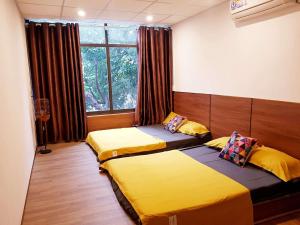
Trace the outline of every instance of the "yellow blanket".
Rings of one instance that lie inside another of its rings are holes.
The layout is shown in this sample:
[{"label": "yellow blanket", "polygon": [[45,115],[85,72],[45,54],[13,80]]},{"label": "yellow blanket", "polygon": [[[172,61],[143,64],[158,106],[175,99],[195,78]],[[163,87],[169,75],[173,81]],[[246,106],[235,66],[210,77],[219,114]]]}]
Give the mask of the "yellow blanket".
[{"label": "yellow blanket", "polygon": [[134,127],[129,128],[124,128],[105,130],[90,132],[87,137],[86,142],[98,153],[98,157],[100,161],[104,161],[108,159],[116,157],[121,155],[137,153],[166,148],[166,142],[160,139],[147,134]]},{"label": "yellow blanket", "polygon": [[102,165],[110,174],[137,213],[143,225],[252,225],[253,221],[252,204],[249,190],[235,181],[205,165],[200,163],[179,151],[171,151],[148,155],[111,160],[106,162]]}]

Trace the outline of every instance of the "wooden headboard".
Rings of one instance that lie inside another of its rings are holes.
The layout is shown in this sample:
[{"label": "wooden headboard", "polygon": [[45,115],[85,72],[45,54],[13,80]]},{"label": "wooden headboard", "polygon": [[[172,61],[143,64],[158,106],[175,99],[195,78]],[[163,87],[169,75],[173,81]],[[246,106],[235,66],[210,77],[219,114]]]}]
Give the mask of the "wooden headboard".
[{"label": "wooden headboard", "polygon": [[248,136],[250,135],[251,103],[251,99],[249,98],[227,97],[228,96],[211,95],[211,125],[210,129],[214,138],[226,136],[230,136],[233,131],[236,130],[243,135]]},{"label": "wooden headboard", "polygon": [[252,110],[252,117],[251,136],[257,138],[262,143],[267,146],[273,147],[283,151],[291,155],[300,159],[300,104],[276,101],[253,99]]},{"label": "wooden headboard", "polygon": [[208,127],[210,127],[210,95],[206,94],[199,94],[180,92],[175,92],[174,95],[174,111],[179,114],[187,117],[191,120],[202,123],[204,125]]},{"label": "wooden headboard", "polygon": [[248,98],[234,97],[215,95],[187,93],[185,92],[174,92],[174,111],[180,114],[188,117],[188,119],[199,122],[207,126],[211,131],[214,138],[225,136],[230,136],[233,131],[236,130],[243,135],[255,137],[264,145],[275,148],[295,157],[300,159],[300,103],[295,103]]}]

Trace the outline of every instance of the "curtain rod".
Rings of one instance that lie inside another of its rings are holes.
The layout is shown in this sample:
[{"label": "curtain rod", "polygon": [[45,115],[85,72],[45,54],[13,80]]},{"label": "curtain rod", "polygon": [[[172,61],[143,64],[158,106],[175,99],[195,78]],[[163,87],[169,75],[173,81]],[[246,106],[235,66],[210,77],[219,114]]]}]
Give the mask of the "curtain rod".
[{"label": "curtain rod", "polygon": [[[163,29],[167,30],[171,30],[171,27],[148,27],[147,25],[146,29],[154,28],[152,29],[156,30]],[[53,23],[49,23],[50,28],[51,27],[55,27],[57,25]],[[36,26],[42,26],[42,23],[35,23]],[[63,28],[64,27],[67,25],[65,24],[60,23],[58,24],[62,24]],[[29,23],[25,23],[25,26],[29,26]],[[80,27],[80,24],[79,25]],[[138,31],[138,28],[137,29]]]},{"label": "curtain rod", "polygon": [[[75,24],[77,22],[69,22],[65,23],[59,22],[55,23],[55,22],[38,22],[27,20],[25,20],[25,26],[27,26],[31,23],[29,22],[34,22],[36,26],[41,26],[42,24],[43,23],[48,23],[50,27],[51,26],[55,27],[57,23],[58,24],[61,24],[62,26],[66,26],[66,24],[73,24],[71,23]],[[152,28],[156,30],[160,29],[171,30],[171,27],[157,26],[141,25],[136,25],[139,27],[146,27],[148,29]],[[111,26],[107,25],[107,23],[102,24],[104,25],[98,26],[97,27],[113,27],[115,26]],[[79,26],[89,26],[88,24],[84,25],[82,25],[79,23],[78,22]],[[93,25],[90,26],[93,27]]]},{"label": "curtain rod", "polygon": [[169,26],[154,26],[144,25],[140,25],[140,27],[145,27],[147,29],[153,28],[156,29],[161,29],[162,28],[168,30],[172,28]]},{"label": "curtain rod", "polygon": [[40,21],[34,21],[27,19],[25,19],[25,26],[28,26],[31,22],[35,23],[36,26],[40,26],[44,23],[50,24],[48,25],[51,26],[56,26],[56,24],[61,24],[62,26],[66,26],[66,24],[73,24],[71,23],[75,24],[75,22],[69,22],[65,21],[65,23],[57,21],[58,22],[52,21],[54,22]]},{"label": "curtain rod", "polygon": [[[55,24],[49,23],[49,26],[54,27],[57,25]],[[43,24],[39,23],[34,24],[37,26],[41,26]],[[25,23],[25,26],[28,26],[29,24],[30,23]],[[66,24],[62,24],[62,26],[66,26]]]},{"label": "curtain rod", "polygon": [[[34,22],[36,26],[40,26],[43,24],[39,22]],[[51,26],[55,27],[56,25],[56,23],[48,23],[50,27]],[[25,21],[25,26],[27,26],[31,23],[30,22]],[[60,23],[57,23],[63,25],[61,26],[66,26],[66,24]]]}]

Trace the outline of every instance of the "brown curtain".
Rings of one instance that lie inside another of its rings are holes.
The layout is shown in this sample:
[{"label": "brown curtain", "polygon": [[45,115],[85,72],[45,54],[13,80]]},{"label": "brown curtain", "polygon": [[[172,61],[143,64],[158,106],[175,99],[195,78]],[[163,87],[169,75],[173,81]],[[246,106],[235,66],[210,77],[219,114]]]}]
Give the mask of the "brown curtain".
[{"label": "brown curtain", "polygon": [[[79,32],[79,28],[78,24],[59,24],[51,25],[47,23],[38,24],[30,22],[26,28],[29,57],[34,98],[45,98],[49,99],[51,116],[47,124],[48,136],[48,142],[55,143],[61,141],[69,141],[80,140],[85,138],[87,130],[84,93],[81,60]],[[37,122],[37,135],[38,143],[42,144],[42,130]]]},{"label": "brown curtain", "polygon": [[172,30],[164,28],[152,28],[141,26],[138,31],[138,72],[139,76],[138,81],[138,87],[137,106],[135,115],[136,125],[142,125],[157,124],[162,122],[167,115],[172,111],[173,105],[172,82],[173,77],[172,64]]}]

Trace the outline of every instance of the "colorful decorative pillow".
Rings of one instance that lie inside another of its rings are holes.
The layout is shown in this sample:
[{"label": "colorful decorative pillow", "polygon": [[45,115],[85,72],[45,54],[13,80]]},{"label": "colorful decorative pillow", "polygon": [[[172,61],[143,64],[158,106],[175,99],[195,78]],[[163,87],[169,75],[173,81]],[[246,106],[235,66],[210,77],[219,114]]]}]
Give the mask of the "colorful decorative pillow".
[{"label": "colorful decorative pillow", "polygon": [[203,134],[210,132],[209,131],[205,126],[199,123],[187,120],[178,130],[180,132],[184,134],[191,135],[195,136]]},{"label": "colorful decorative pillow", "polygon": [[240,166],[244,166],[248,159],[250,155],[251,151],[258,141],[254,138],[241,136],[237,131],[234,131],[231,136],[225,147],[224,147],[220,153],[219,157],[225,159],[234,163]]},{"label": "colorful decorative pillow", "polygon": [[172,119],[178,115],[179,114],[177,114],[173,112],[171,112],[165,119],[163,122],[163,125],[167,125]]},{"label": "colorful decorative pillow", "polygon": [[260,147],[259,147],[252,151],[252,153],[249,159],[249,162],[270,172],[277,176],[279,178],[286,182],[293,179],[298,178],[300,178],[300,160],[297,159],[283,152],[264,146]]},{"label": "colorful decorative pillow", "polygon": [[186,122],[186,118],[179,115],[175,116],[165,127],[165,129],[171,131],[169,132],[174,133]]},{"label": "colorful decorative pillow", "polygon": [[231,138],[229,137],[220,137],[222,138],[218,138],[205,143],[203,144],[210,147],[221,149],[220,150],[224,148],[229,140]]}]

